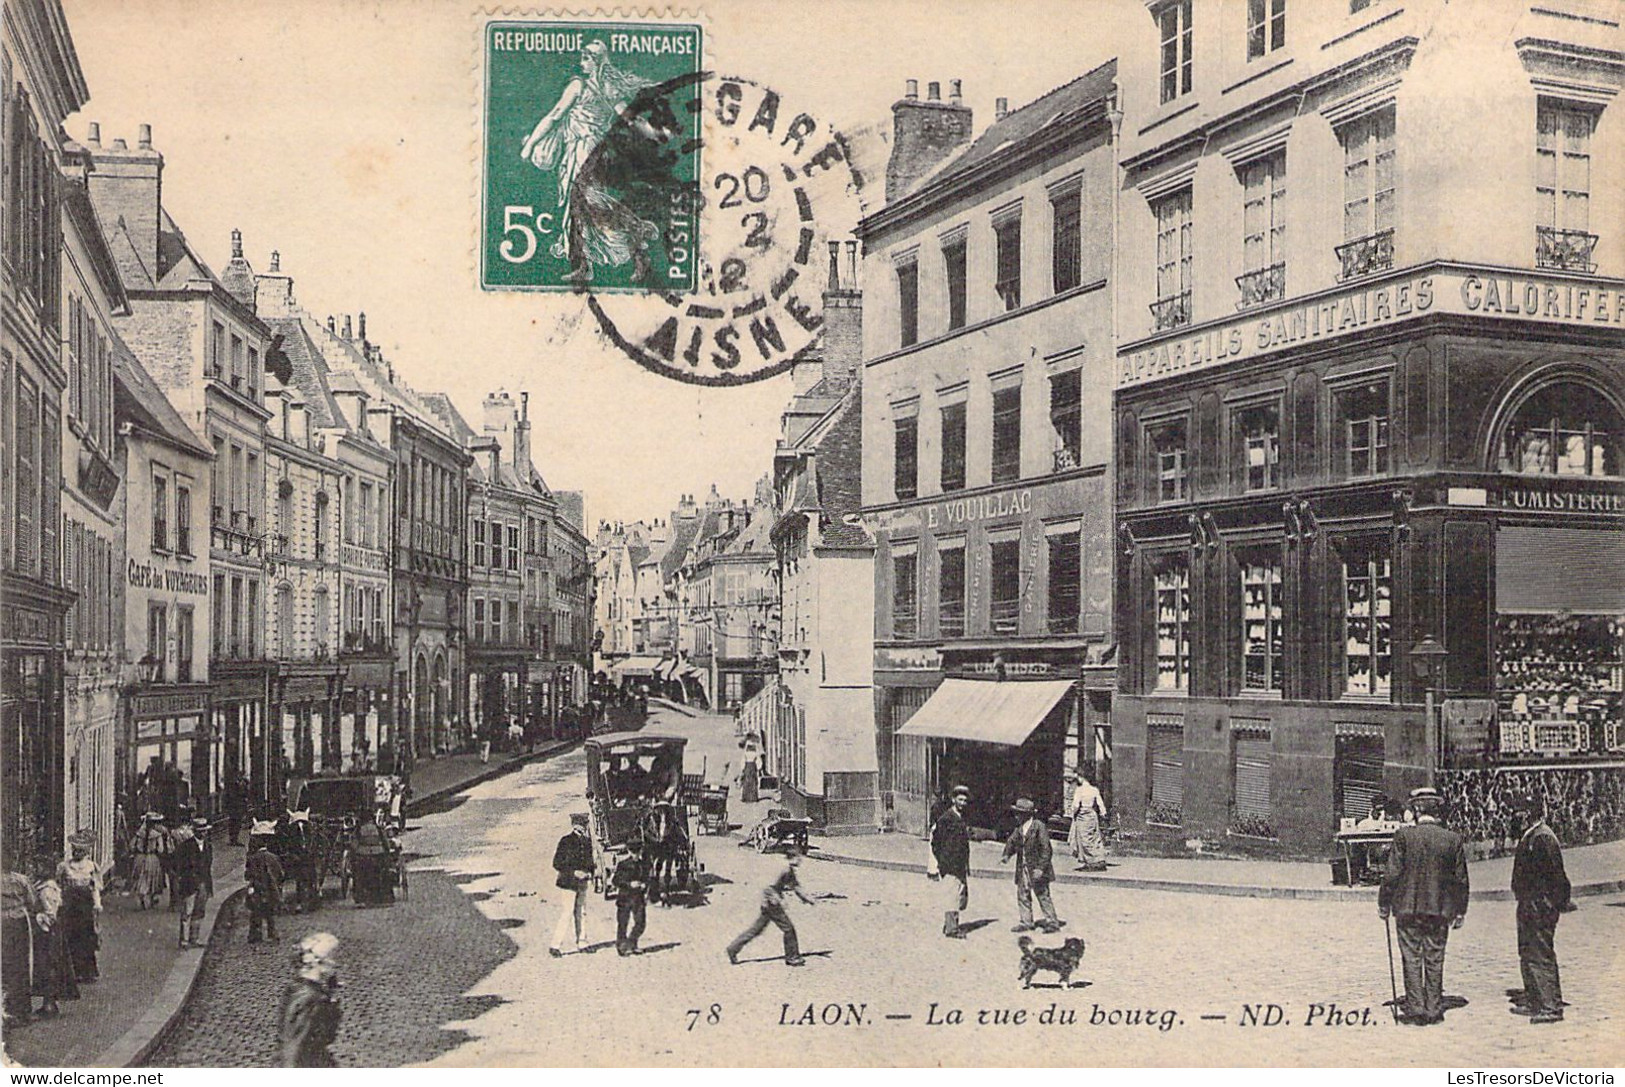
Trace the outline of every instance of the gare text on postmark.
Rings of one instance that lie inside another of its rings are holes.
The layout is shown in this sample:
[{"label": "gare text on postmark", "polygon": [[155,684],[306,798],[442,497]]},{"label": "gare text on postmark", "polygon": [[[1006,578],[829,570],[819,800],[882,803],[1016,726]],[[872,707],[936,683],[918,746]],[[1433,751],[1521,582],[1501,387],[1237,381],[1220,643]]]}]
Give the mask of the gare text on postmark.
[{"label": "gare text on postmark", "polygon": [[[786,103],[778,92],[741,77],[704,74],[697,80],[682,80],[656,94],[641,101],[658,116],[696,111],[702,119],[705,162],[695,194],[700,254],[699,283],[690,294],[666,289],[649,298],[589,296],[588,302],[604,336],[646,369],[681,381],[712,386],[735,385],[780,374],[819,345],[821,332],[822,255],[825,243],[852,230],[859,216],[862,178],[844,136],[811,113]],[[621,123],[631,131],[646,128],[633,106]]]},{"label": "gare text on postmark", "polygon": [[559,291],[692,291],[699,280],[693,207],[700,166],[700,119],[697,111],[672,112],[659,89],[693,84],[702,68],[703,30],[696,24],[494,19],[484,24],[484,186],[480,238],[481,284],[488,289]]}]

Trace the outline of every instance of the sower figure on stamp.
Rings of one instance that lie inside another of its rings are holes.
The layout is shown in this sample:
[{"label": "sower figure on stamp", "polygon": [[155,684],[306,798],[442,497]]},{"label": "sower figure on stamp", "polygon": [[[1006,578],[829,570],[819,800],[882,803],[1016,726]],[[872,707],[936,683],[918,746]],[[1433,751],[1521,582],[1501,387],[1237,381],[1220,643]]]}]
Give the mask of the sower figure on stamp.
[{"label": "sower figure on stamp", "polygon": [[1446,947],[1450,928],[1460,928],[1468,907],[1469,881],[1463,837],[1445,827],[1440,819],[1444,803],[1435,788],[1413,789],[1409,801],[1417,822],[1397,829],[1379,895],[1379,914],[1385,921],[1391,913],[1395,916],[1406,984],[1400,1021],[1413,1025],[1429,1025],[1443,1021],[1443,975]]},{"label": "sower figure on stamp", "polygon": [[591,889],[594,866],[593,844],[589,833],[589,813],[574,813],[570,816],[572,829],[558,841],[552,865],[557,872],[556,885],[567,893],[549,950],[552,957],[562,957],[564,944],[569,940],[572,950],[591,951],[586,929],[585,909],[587,896]]},{"label": "sower figure on stamp", "polygon": [[616,890],[617,924],[617,952],[623,956],[642,954],[637,944],[646,927],[647,899],[650,876],[650,866],[644,855],[643,841],[634,838],[628,844],[628,854],[616,864],[611,881]]},{"label": "sower figure on stamp", "polygon": [[[1037,927],[1053,934],[1066,924],[1057,917],[1050,893],[1050,885],[1054,881],[1053,854],[1047,826],[1039,817],[1034,802],[1028,798],[1019,798],[1012,808],[1022,821],[1008,838],[1000,863],[1016,858],[1015,881],[1020,922],[1011,929],[1015,932],[1028,932]],[[1035,927],[1033,909],[1035,896],[1045,918]]]},{"label": "sower figure on stamp", "polygon": [[759,914],[752,924],[725,948],[730,963],[737,965],[739,954],[747,944],[763,932],[770,923],[782,930],[786,966],[799,967],[806,964],[800,952],[797,932],[785,909],[784,895],[793,894],[808,906],[814,903],[801,889],[797,873],[801,858],[800,850],[792,848],[788,854],[786,866],[774,881],[763,890]]},{"label": "sower figure on stamp", "polygon": [[968,806],[970,795],[968,787],[957,784],[951,791],[950,805],[938,817],[932,829],[931,846],[940,879],[945,885],[945,911],[943,935],[949,938],[964,939],[966,934],[960,925],[960,915],[968,906],[969,830],[964,819],[964,812]]},{"label": "sower figure on stamp", "polygon": [[1575,909],[1557,835],[1544,821],[1544,806],[1538,796],[1530,795],[1518,798],[1514,806],[1525,828],[1515,852],[1511,884],[1516,903],[1516,930],[1523,989],[1508,992],[1515,1000],[1511,1012],[1528,1016],[1536,1024],[1560,1022],[1564,1017],[1560,974],[1554,946],[1555,931],[1561,913]]},{"label": "sower figure on stamp", "polygon": [[649,244],[660,234],[657,226],[639,216],[610,194],[592,157],[631,99],[649,83],[611,63],[605,43],[592,40],[583,47],[580,57],[581,75],[569,82],[550,111],[538,123],[522,145],[520,156],[542,171],[556,173],[560,216],[550,255],[573,262],[567,280],[591,281],[595,264],[613,268],[633,260],[636,280],[647,279],[650,271]]}]

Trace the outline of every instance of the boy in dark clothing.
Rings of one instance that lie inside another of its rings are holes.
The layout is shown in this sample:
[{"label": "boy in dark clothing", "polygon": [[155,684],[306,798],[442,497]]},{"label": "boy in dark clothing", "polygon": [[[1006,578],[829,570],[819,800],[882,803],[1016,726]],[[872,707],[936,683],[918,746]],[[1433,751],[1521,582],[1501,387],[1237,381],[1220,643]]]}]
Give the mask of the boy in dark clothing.
[{"label": "boy in dark clothing", "polygon": [[787,858],[787,866],[763,892],[760,911],[755,921],[727,947],[726,951],[730,962],[737,965],[738,955],[748,943],[763,932],[770,922],[782,931],[786,966],[797,967],[805,965],[805,959],[800,955],[797,932],[784,907],[784,895],[792,893],[810,907],[814,902],[800,888],[797,872],[801,858],[800,851],[792,849]]},{"label": "boy in dark clothing", "polygon": [[610,882],[616,888],[617,926],[617,951],[622,956],[642,954],[637,944],[646,927],[647,892],[650,870],[640,841],[634,840],[629,843],[627,855],[617,863]]},{"label": "boy in dark clothing", "polygon": [[245,863],[245,879],[248,885],[248,906],[250,918],[248,940],[251,944],[260,942],[262,928],[271,941],[277,940],[275,919],[280,902],[280,891],[284,878],[282,866],[269,847],[275,841],[275,827],[269,823],[259,823],[254,826],[250,839],[250,850]]}]

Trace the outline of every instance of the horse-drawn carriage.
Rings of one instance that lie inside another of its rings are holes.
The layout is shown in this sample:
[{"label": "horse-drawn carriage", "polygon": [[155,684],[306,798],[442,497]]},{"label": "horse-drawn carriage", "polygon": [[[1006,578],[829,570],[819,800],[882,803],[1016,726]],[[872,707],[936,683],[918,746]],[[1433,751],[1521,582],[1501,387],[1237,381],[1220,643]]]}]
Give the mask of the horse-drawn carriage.
[{"label": "horse-drawn carriage", "polygon": [[600,865],[599,880],[609,897],[615,893],[610,875],[631,841],[640,841],[651,869],[649,900],[669,902],[681,896],[693,901],[703,899],[704,891],[688,822],[688,803],[683,772],[684,737],[640,732],[600,734],[586,740],[587,792]]},{"label": "horse-drawn carriage", "polygon": [[[405,784],[400,778],[388,775],[364,774],[321,776],[290,781],[288,806],[292,811],[308,813],[307,846],[309,860],[314,866],[315,897],[319,900],[329,877],[338,878],[340,897],[349,897],[353,884],[357,884],[358,902],[366,890],[368,898],[380,896],[389,888],[398,886],[403,897],[407,894],[407,874],[395,836],[404,828]],[[363,826],[379,826],[381,833],[362,831]]]}]

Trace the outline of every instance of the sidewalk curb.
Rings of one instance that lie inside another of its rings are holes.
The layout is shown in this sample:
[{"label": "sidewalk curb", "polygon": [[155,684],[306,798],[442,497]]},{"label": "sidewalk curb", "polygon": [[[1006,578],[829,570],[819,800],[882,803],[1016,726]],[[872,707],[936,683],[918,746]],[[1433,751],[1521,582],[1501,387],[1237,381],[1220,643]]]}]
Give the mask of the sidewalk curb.
[{"label": "sidewalk curb", "polygon": [[203,963],[208,955],[218,921],[246,891],[246,884],[240,875],[232,876],[223,893],[217,895],[218,904],[205,915],[204,946],[195,958],[185,955],[174,962],[163,984],[150,1002],[146,1011],[120,1038],[89,1062],[91,1067],[123,1068],[140,1066],[176,1025],[200,977]]},{"label": "sidewalk curb", "polygon": [[425,807],[447,797],[513,772],[524,766],[565,752],[583,742],[580,738],[572,740],[556,741],[551,745],[535,752],[492,765],[481,773],[472,777],[423,795],[414,797],[404,805],[404,814],[408,816],[416,815]]},{"label": "sidewalk curb", "polygon": [[[205,946],[195,959],[184,957],[176,960],[164,982],[140,1019],[115,1042],[100,1053],[90,1064],[94,1067],[128,1068],[140,1066],[166,1038],[178,1023],[201,975],[203,964],[210,952],[216,924],[228,909],[234,909],[247,890],[241,875],[234,875],[218,897],[219,904],[206,915],[203,939]],[[493,765],[479,774],[412,800],[405,807],[406,815],[413,815],[432,803],[517,770],[523,766],[563,753],[580,744],[580,739],[557,742],[538,751]]]},{"label": "sidewalk curb", "polygon": [[[1096,876],[1067,873],[1057,875],[1055,883],[1074,886],[1098,886],[1183,893],[1285,900],[1328,901],[1374,901],[1378,895],[1375,887],[1345,888],[1307,888],[1236,884],[1222,884],[1148,877]],[[807,858],[858,867],[900,872],[925,873],[924,864],[853,857],[826,851],[820,848],[809,854]],[[1625,879],[1597,881],[1572,887],[1572,897],[1585,897],[1625,892]],[[1511,889],[1500,889],[1472,891],[1469,897],[1475,901],[1512,901]],[[972,878],[1012,880],[1011,870],[973,869],[969,873]]]}]

